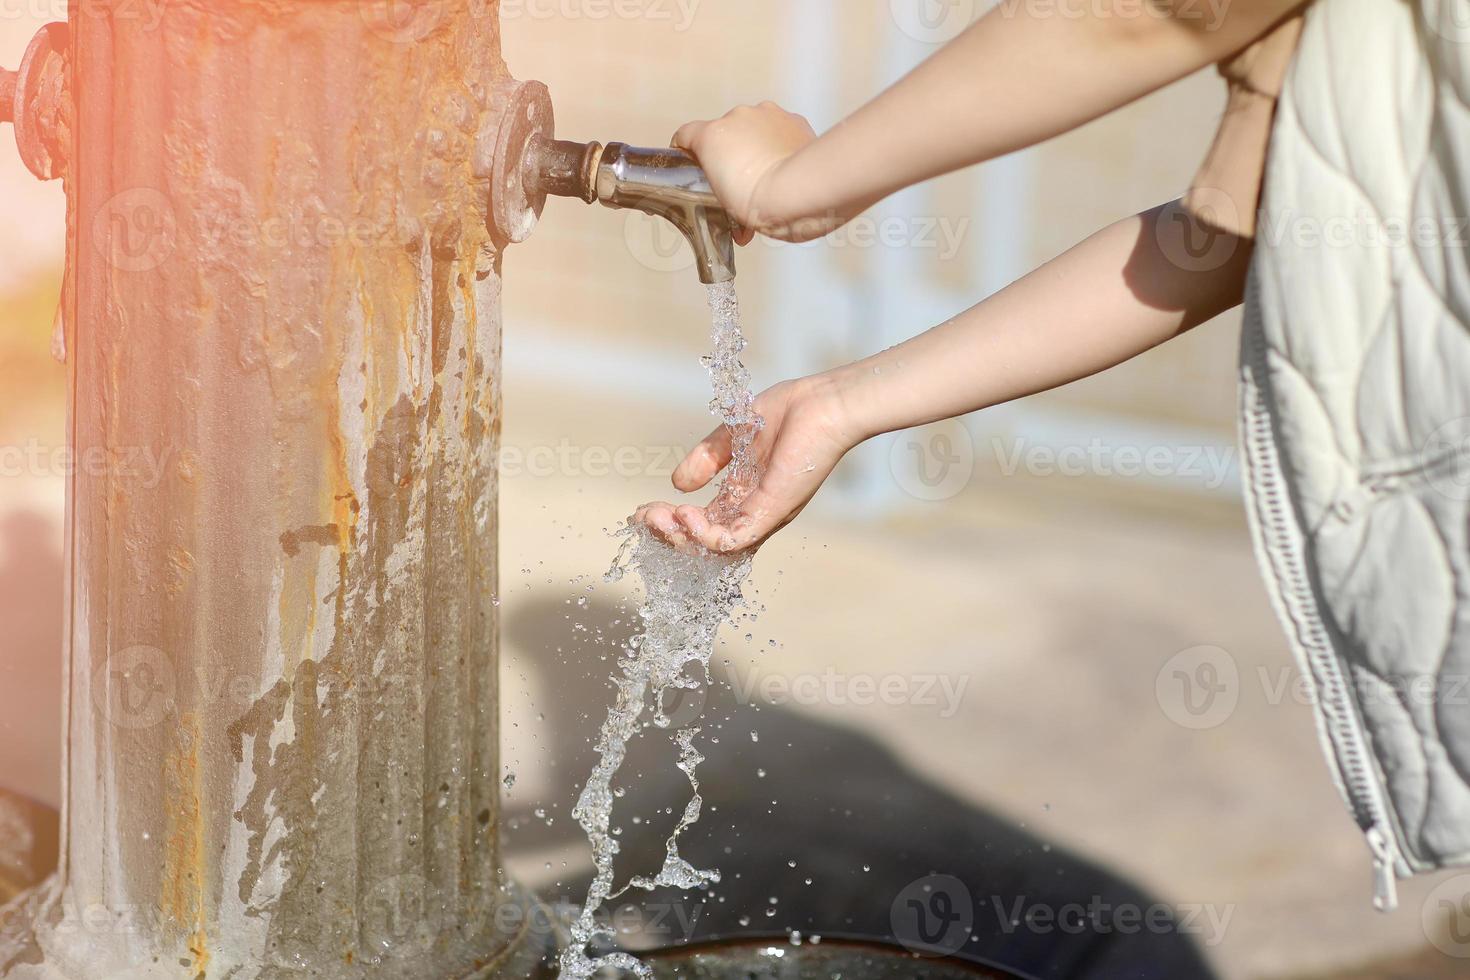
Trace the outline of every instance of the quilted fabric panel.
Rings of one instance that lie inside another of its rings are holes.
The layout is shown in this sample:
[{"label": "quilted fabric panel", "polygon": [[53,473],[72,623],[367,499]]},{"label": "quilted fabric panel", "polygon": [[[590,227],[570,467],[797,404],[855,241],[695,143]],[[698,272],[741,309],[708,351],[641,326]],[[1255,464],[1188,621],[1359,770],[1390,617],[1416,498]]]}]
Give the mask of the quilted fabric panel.
[{"label": "quilted fabric panel", "polygon": [[[1366,741],[1372,757],[1371,775],[1388,805],[1397,842],[1411,870],[1470,863],[1470,457],[1470,236],[1461,217],[1470,213],[1470,31],[1463,0],[1320,0],[1312,11],[1280,107],[1273,139],[1255,273],[1276,454],[1288,490],[1314,600],[1306,614],[1319,620],[1351,691],[1351,714],[1364,739],[1327,738],[1341,771],[1345,741]],[[1270,487],[1252,485],[1260,508]]]}]

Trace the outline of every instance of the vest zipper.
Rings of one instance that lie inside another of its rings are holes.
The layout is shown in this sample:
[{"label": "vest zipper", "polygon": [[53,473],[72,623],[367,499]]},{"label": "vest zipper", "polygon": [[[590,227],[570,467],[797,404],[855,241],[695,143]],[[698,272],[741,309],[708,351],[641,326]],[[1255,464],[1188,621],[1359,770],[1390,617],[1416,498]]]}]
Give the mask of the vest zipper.
[{"label": "vest zipper", "polygon": [[1271,414],[1262,391],[1268,368],[1255,281],[1248,290],[1243,342],[1247,375],[1243,389],[1243,442],[1251,478],[1247,482],[1247,504],[1263,548],[1262,565],[1273,585],[1273,600],[1288,628],[1289,638],[1299,660],[1309,668],[1308,677],[1314,689],[1319,724],[1329,744],[1339,786],[1364,833],[1373,856],[1375,908],[1386,913],[1397,908],[1397,877],[1409,874],[1370,754],[1348,680],[1321,619],[1303,557],[1302,533],[1294,518],[1294,506],[1282,477]]}]

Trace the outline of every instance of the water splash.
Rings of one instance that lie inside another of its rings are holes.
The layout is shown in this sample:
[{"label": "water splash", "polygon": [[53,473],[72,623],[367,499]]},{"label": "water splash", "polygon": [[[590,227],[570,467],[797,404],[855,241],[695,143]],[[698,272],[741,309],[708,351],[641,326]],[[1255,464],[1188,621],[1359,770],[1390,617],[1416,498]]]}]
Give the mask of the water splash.
[{"label": "water splash", "polygon": [[[617,667],[615,699],[595,745],[599,758],[573,812],[591,842],[596,871],[587,900],[570,929],[571,940],[560,959],[560,980],[586,980],[607,967],[651,979],[652,970],[628,953],[593,954],[594,943],[614,938],[610,929],[597,923],[598,911],[631,888],[647,890],[668,886],[692,890],[720,882],[719,871],[698,869],[679,854],[679,838],[699,819],[703,804],[696,770],[704,758],[693,743],[702,729],[688,726],[671,733],[679,752],[678,766],[688,779],[692,795],[667,842],[664,864],[653,876],[635,876],[621,889],[615,889],[614,864],[620,846],[609,830],[616,793],[612,784],[625,759],[629,742],[643,730],[646,711],[657,728],[670,729],[665,696],[709,684],[709,664],[720,628],[742,602],[742,586],[751,568],[751,557],[679,553],[641,527],[625,529],[625,541],[608,577],[615,582],[631,569],[642,579],[641,633],[628,644]],[[740,358],[745,345],[733,282],[709,287],[714,351],[704,359],[713,385],[712,411],[730,428],[733,459],[709,509],[714,520],[730,520],[758,481],[761,469],[750,448],[763,423],[753,406],[750,376]]]}]

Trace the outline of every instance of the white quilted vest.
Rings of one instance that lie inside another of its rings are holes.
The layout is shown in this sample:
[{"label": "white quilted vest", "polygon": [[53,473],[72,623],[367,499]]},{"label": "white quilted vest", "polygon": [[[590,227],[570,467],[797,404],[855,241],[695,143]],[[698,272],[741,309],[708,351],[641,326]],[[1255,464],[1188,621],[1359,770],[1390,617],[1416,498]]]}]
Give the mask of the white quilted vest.
[{"label": "white quilted vest", "polygon": [[1273,135],[1243,341],[1242,408],[1249,509],[1262,566],[1304,674],[1314,687],[1320,733],[1343,793],[1373,852],[1379,908],[1395,907],[1395,878],[1470,863],[1470,250],[1464,216],[1470,215],[1470,3],[1465,0],[1319,0],[1312,9],[1282,97]]}]

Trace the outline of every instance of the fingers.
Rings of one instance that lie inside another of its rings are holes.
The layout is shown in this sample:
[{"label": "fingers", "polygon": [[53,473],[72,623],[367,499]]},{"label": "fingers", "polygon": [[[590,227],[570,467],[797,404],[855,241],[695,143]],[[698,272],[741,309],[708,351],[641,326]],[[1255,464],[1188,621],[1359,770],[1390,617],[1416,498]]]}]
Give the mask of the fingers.
[{"label": "fingers", "polygon": [[728,523],[714,523],[705,509],[686,505],[678,507],[673,514],[690,541],[709,551],[728,554],[758,547],[770,536],[784,527],[804,508],[819,487],[826,473],[812,480],[792,480],[777,474],[757,487],[741,504],[738,516]]},{"label": "fingers", "polygon": [[712,522],[707,512],[694,507],[678,507],[675,516],[693,541],[711,551],[722,553],[738,552],[757,547],[769,537],[789,524],[808,504],[832,472],[842,453],[833,453],[796,441],[783,440],[772,451],[766,470],[759,484],[740,504],[738,515],[723,525]]},{"label": "fingers", "polygon": [[676,519],[674,506],[662,503],[651,503],[639,508],[629,520],[630,524],[646,526],[657,537],[676,549],[685,552],[692,552],[698,550],[684,526]]},{"label": "fingers", "polygon": [[710,549],[728,553],[740,551],[759,546],[768,537],[785,526],[808,499],[809,495],[796,499],[783,494],[773,493],[762,484],[742,502],[739,515],[729,526],[722,529],[718,537],[718,547]]},{"label": "fingers", "polygon": [[728,426],[720,425],[689,453],[676,469],[672,476],[673,485],[682,492],[689,493],[700,489],[708,484],[731,461],[732,451],[731,433]]},{"label": "fingers", "polygon": [[739,246],[743,247],[748,245],[756,238],[756,231],[740,226],[736,226],[733,235],[735,243]]},{"label": "fingers", "polygon": [[671,146],[694,152],[697,143],[709,125],[709,121],[693,121],[682,126],[677,130],[671,142]]},{"label": "fingers", "polygon": [[711,522],[707,513],[703,508],[686,505],[676,508],[675,516],[688,538],[701,547],[710,552],[723,553],[735,550],[733,536],[728,528]]}]

